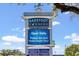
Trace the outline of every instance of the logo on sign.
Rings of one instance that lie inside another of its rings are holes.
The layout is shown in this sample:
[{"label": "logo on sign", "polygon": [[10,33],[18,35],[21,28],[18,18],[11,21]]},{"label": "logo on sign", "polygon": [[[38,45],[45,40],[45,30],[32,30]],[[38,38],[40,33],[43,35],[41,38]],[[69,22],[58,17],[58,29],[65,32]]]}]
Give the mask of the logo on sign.
[{"label": "logo on sign", "polygon": [[47,18],[30,18],[28,21],[29,25],[28,23],[29,27],[40,27],[38,26],[43,27],[48,27],[49,25],[49,19]]}]

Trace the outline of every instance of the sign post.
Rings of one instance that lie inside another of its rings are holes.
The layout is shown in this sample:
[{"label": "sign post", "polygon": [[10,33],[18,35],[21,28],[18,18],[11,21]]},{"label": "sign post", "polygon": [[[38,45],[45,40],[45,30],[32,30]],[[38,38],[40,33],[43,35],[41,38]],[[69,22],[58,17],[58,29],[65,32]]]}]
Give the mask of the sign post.
[{"label": "sign post", "polygon": [[23,17],[25,21],[25,54],[28,56],[51,56],[52,54],[52,16],[51,12],[39,12],[39,11],[42,9],[38,10],[38,12],[25,12],[24,13]]}]

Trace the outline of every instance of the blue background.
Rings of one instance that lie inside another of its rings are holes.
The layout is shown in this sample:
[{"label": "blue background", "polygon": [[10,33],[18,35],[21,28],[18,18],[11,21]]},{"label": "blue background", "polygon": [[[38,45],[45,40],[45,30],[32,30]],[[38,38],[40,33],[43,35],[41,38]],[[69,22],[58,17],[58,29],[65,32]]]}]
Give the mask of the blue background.
[{"label": "blue background", "polygon": [[[49,35],[50,37],[49,30],[47,29],[29,29],[28,31],[28,44],[36,45],[45,44],[50,44],[50,40]],[[37,32],[35,33],[40,32],[45,32],[46,34],[47,35],[42,35],[36,34],[38,35],[32,35],[31,32]],[[47,40],[49,42],[30,42],[29,40]],[[30,39],[30,37],[47,37],[47,39]]]}]

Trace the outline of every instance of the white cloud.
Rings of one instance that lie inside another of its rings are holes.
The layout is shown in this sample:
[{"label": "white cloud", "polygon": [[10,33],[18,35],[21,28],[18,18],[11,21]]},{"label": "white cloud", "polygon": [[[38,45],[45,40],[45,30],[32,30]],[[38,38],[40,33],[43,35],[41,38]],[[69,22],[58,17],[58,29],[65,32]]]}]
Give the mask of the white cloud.
[{"label": "white cloud", "polygon": [[53,21],[52,25],[53,23],[53,26],[58,25],[61,23],[57,21]]},{"label": "white cloud", "polygon": [[60,45],[55,45],[54,49],[55,48],[57,49],[60,48]]},{"label": "white cloud", "polygon": [[2,39],[3,40],[7,42],[24,42],[26,40],[24,38],[20,38],[16,36],[6,35],[8,36],[3,36]]},{"label": "white cloud", "polygon": [[11,43],[9,42],[5,42],[2,44],[7,45],[11,45]]},{"label": "white cloud", "polygon": [[72,41],[73,44],[79,44],[79,42],[77,41]]},{"label": "white cloud", "polygon": [[18,47],[15,49],[17,49],[25,53],[25,48],[23,47]]},{"label": "white cloud", "polygon": [[77,33],[73,33],[70,35],[68,35],[63,38],[66,39],[71,39],[72,43],[77,44],[79,44],[79,35],[75,34]]},{"label": "white cloud", "polygon": [[55,47],[53,49],[53,54],[64,54],[64,47],[63,47],[59,45],[55,45]]},{"label": "white cloud", "polygon": [[24,48],[22,47],[17,47],[17,49],[21,50],[22,49]]},{"label": "white cloud", "polygon": [[69,39],[71,37],[69,36],[65,36],[64,39]]},{"label": "white cloud", "polygon": [[69,14],[71,12],[67,11],[69,12],[64,12],[64,14]]}]

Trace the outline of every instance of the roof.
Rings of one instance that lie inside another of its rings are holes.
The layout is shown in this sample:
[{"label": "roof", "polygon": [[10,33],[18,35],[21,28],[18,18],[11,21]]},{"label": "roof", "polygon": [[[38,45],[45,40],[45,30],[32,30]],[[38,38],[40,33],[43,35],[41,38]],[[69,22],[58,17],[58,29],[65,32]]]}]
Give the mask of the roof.
[{"label": "roof", "polygon": [[23,16],[52,16],[51,12],[24,12]]}]

